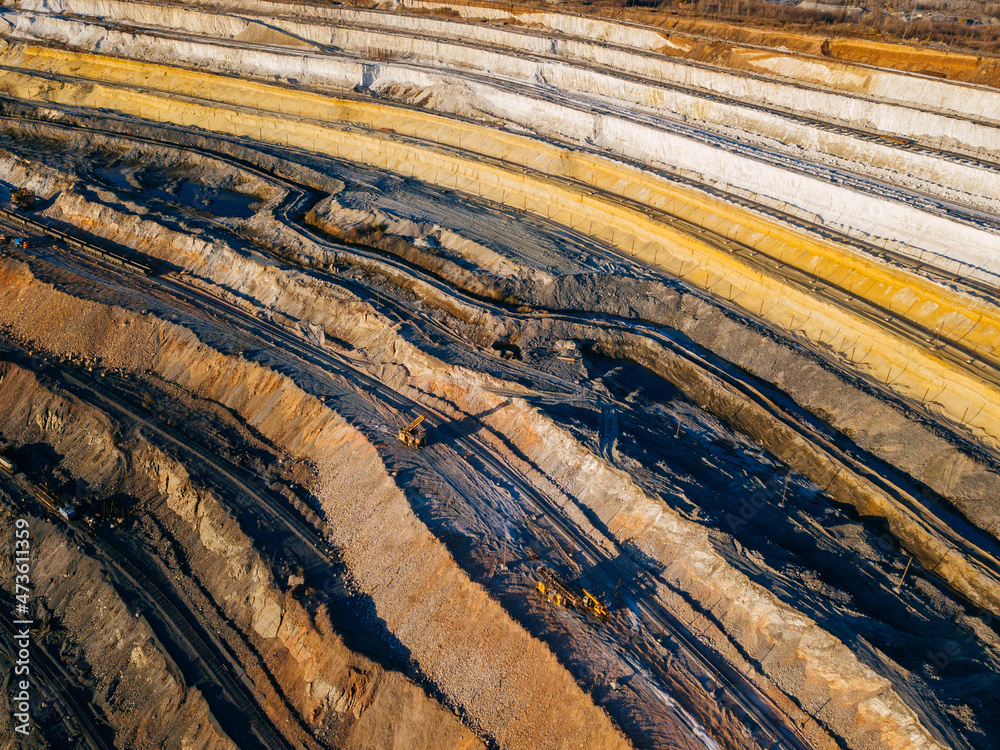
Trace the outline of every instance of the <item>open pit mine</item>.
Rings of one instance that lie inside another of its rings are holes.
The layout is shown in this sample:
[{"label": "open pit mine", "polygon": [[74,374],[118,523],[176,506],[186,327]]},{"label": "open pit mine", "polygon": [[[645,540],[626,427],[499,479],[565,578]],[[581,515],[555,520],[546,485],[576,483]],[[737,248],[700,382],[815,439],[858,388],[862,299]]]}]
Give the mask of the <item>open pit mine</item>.
[{"label": "open pit mine", "polygon": [[382,4],[253,0],[5,0],[0,18],[0,748],[347,750],[997,750],[1000,722],[1000,65],[989,57],[730,26],[642,9],[583,15],[560,7],[398,1]]}]

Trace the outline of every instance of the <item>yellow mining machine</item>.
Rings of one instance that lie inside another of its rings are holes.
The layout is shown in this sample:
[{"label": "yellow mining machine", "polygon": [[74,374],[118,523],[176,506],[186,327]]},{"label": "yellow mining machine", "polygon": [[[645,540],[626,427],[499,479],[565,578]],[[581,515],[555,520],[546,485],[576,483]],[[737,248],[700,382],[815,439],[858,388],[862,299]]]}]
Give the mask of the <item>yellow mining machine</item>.
[{"label": "yellow mining machine", "polygon": [[421,426],[426,418],[426,414],[422,414],[409,424],[399,430],[397,437],[402,443],[415,448],[419,448],[425,446],[427,442],[427,432],[425,428]]},{"label": "yellow mining machine", "polygon": [[597,598],[585,589],[581,588],[578,591],[562,580],[552,571],[544,566],[540,566],[537,570],[538,575],[537,590],[550,602],[563,608],[587,611],[602,621],[608,616],[608,610]]},{"label": "yellow mining machine", "polygon": [[31,210],[34,206],[36,197],[32,190],[26,189],[18,189],[11,192],[11,201],[14,207],[23,210]]}]

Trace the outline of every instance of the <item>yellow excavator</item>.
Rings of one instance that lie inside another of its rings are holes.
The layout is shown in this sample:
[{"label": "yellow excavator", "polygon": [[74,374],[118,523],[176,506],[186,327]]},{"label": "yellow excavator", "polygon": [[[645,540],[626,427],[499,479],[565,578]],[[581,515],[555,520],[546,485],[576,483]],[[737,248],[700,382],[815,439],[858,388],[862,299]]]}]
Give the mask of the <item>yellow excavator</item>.
[{"label": "yellow excavator", "polygon": [[538,591],[550,602],[560,607],[587,611],[602,621],[608,616],[608,609],[593,595],[585,589],[580,588],[578,592],[573,590],[570,585],[563,581],[552,571],[544,566],[540,566],[537,570],[539,577],[537,584]]},{"label": "yellow excavator", "polygon": [[34,206],[36,197],[32,190],[26,189],[17,189],[12,191],[11,196],[11,201],[14,207],[23,210],[31,210]]},{"label": "yellow excavator", "polygon": [[426,414],[422,414],[409,424],[399,430],[397,437],[403,443],[414,448],[419,448],[425,446],[427,442],[427,430],[421,426],[426,418]]}]

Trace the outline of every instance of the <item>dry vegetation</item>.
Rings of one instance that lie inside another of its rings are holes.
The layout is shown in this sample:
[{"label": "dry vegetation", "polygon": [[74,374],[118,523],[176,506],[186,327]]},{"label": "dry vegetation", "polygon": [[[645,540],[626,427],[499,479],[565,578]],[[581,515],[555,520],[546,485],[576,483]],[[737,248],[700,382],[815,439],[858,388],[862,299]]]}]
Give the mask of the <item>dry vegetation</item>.
[{"label": "dry vegetation", "polygon": [[[576,0],[567,4],[575,11],[603,15],[617,15],[624,12],[642,22],[671,25],[667,18],[690,19],[707,19],[808,33],[893,42],[922,43],[939,47],[991,55],[1000,54],[1000,3],[974,0],[906,0],[886,3],[875,0],[834,0],[775,2],[764,0]],[[517,2],[513,5],[535,5]]]}]

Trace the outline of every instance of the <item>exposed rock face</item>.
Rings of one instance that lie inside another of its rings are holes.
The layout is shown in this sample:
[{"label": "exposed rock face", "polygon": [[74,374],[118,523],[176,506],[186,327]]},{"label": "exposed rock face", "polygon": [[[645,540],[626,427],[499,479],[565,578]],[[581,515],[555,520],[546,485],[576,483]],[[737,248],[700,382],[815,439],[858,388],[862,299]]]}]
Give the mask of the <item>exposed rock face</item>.
[{"label": "exposed rock face", "polygon": [[[403,750],[433,746],[461,750],[484,747],[474,735],[409,679],[349,650],[333,629],[323,607],[313,616],[293,595],[278,588],[272,570],[214,495],[192,485],[185,468],[142,439],[125,448],[116,442],[116,426],[96,409],[42,387],[32,373],[8,362],[0,362],[0,393],[8,405],[0,436],[13,445],[38,442],[52,446],[60,455],[60,470],[89,483],[89,489],[104,496],[125,488],[137,499],[165,500],[195,577],[262,655],[267,669],[304,719],[344,748],[382,747]],[[97,659],[108,684],[98,683],[94,690],[109,692],[103,700],[121,732],[121,747],[173,747],[164,738],[181,733],[180,748],[232,747],[226,740],[217,745],[201,725],[211,718],[207,712],[198,720],[199,693],[186,689],[181,675],[154,641],[147,625],[122,638],[131,617],[94,560],[86,557],[46,523],[34,572],[50,580],[52,587],[41,598],[88,658]],[[147,699],[162,707],[157,725],[142,716]],[[113,647],[130,657],[127,666],[102,651]],[[157,682],[160,671],[169,677]],[[265,679],[257,668],[255,678]]]},{"label": "exposed rock face", "polygon": [[[188,332],[124,311],[108,311],[99,304],[76,300],[32,282],[27,268],[5,265],[21,281],[4,287],[9,292],[18,286],[50,297],[49,310],[73,308],[79,329],[90,331],[92,345],[77,351],[71,330],[59,339],[59,354],[81,354],[124,369],[148,369],[200,396],[228,406],[268,439],[295,455],[309,457],[321,467],[320,486],[329,529],[361,587],[374,601],[378,612],[432,680],[466,713],[472,724],[507,747],[574,747],[580,743],[610,748],[629,745],[603,714],[587,699],[546,648],[526,634],[485,592],[469,581],[444,548],[417,519],[369,443],[357,432],[286,378],[244,361],[232,361],[194,341]],[[257,635],[287,640],[299,657],[304,678],[319,674],[317,662],[296,638],[295,614],[282,613],[278,626],[279,603],[274,595],[251,590],[244,595],[256,609],[250,616]],[[23,318],[25,298],[4,322],[16,326],[16,337],[28,336],[38,323]],[[343,695],[322,684],[310,686],[312,710],[325,700],[334,707]],[[105,315],[121,316],[129,325],[109,325],[100,319]],[[218,549],[219,540],[201,520],[198,527]],[[122,347],[115,334],[125,328],[131,345]],[[191,523],[199,517],[188,499],[186,512]],[[254,563],[244,559],[242,569],[253,578]],[[95,332],[106,330],[111,335],[102,342]],[[392,518],[392,538],[383,537]],[[323,682],[334,685],[324,673]]]},{"label": "exposed rock face", "polygon": [[[33,210],[1,217],[27,240],[0,249],[0,448],[24,473],[0,472],[3,513],[22,507],[36,519],[45,646],[79,669],[77,688],[104,735],[127,747],[288,746],[298,749],[486,750],[813,748],[817,750],[991,750],[1000,721],[989,699],[1000,687],[1000,476],[996,276],[1000,202],[989,186],[1000,137],[991,116],[998,93],[845,62],[862,53],[841,43],[723,31],[746,42],[796,46],[821,58],[565,13],[403,0],[404,9],[243,0],[159,4],[113,0],[19,0],[0,13],[0,202],[20,186],[38,194]],[[28,749],[72,744],[72,716],[38,734]],[[417,451],[399,430],[422,413],[430,440]],[[89,715],[55,690],[49,714]],[[75,523],[55,509],[67,501],[81,510]]]},{"label": "exposed rock face", "polygon": [[[131,349],[148,368],[199,396],[228,406],[268,439],[314,461],[320,471],[317,486],[329,531],[363,591],[370,594],[378,612],[427,675],[466,712],[469,721],[505,747],[540,747],[550,727],[565,727],[552,735],[556,747],[570,747],[571,727],[584,723],[594,746],[622,740],[581,697],[568,674],[476,585],[470,583],[440,542],[418,520],[371,445],[360,433],[282,376],[210,350],[181,329],[120,311],[134,337],[159,344],[154,356]],[[766,670],[784,690],[804,701],[829,700],[846,722],[837,732],[859,744],[874,731],[883,747],[936,747],[886,681],[858,664],[848,650],[805,618],[784,607],[708,552],[704,530],[667,512],[643,496],[620,472],[610,472],[546,421],[527,411],[491,419],[502,433],[510,436],[543,470],[563,479],[565,492],[596,513],[620,544],[632,540],[666,563],[668,579],[703,601],[720,595],[730,604],[723,624],[740,635],[741,646],[756,658],[768,655]],[[365,703],[351,698],[345,684],[359,686],[349,661],[320,654],[322,617],[312,626],[299,605],[278,593],[260,560],[230,522],[220,520],[215,500],[192,490],[177,466],[166,472],[159,467],[157,483],[170,488],[168,506],[199,533],[193,554],[206,556],[207,586],[223,605],[264,643],[291,656],[274,662],[276,673],[297,672],[287,683],[308,685],[296,702],[301,714],[320,720],[327,710],[346,717]],[[49,301],[44,307],[72,306],[78,320],[102,320],[103,306],[71,298],[35,282],[25,269],[6,264],[11,274],[19,270],[23,294]],[[457,380],[448,388],[429,382],[435,370],[417,362],[409,364],[417,380],[435,391],[449,390],[463,409],[473,412],[502,401],[498,396],[462,404]],[[87,355],[100,361],[122,350],[114,341],[96,343]],[[26,333],[34,328],[18,302],[7,319]],[[816,679],[832,670],[833,680]],[[847,694],[838,685],[854,685]],[[76,342],[64,339],[70,352]]]},{"label": "exposed rock face", "polygon": [[332,538],[342,547],[363,588],[370,591],[382,617],[413,653],[415,659],[441,687],[468,708],[469,717],[505,747],[627,747],[627,743],[590,704],[579,700],[573,680],[542,645],[528,636],[482,589],[468,581],[440,542],[414,516],[404,496],[387,475],[374,450],[345,425],[340,427],[337,443],[323,452],[320,464],[320,486]]},{"label": "exposed rock face", "polygon": [[6,441],[17,444],[43,443],[51,447],[59,457],[67,472],[91,485],[114,488],[126,469],[126,458],[117,444],[117,428],[107,416],[68,397],[58,395],[43,388],[32,372],[9,362],[0,362],[0,387],[6,407],[0,415],[0,434]]},{"label": "exposed rock face", "polygon": [[[103,568],[62,532],[43,519],[30,519],[33,546],[32,575],[35,601],[41,615],[43,611],[49,628],[58,628],[64,655],[78,673],[85,673],[92,700],[114,730],[116,746],[147,749],[164,748],[190,750],[235,750],[236,746],[219,729],[198,689],[185,684],[177,667],[142,616],[135,617],[107,578]],[[0,506],[5,548],[9,547],[15,516],[9,506]],[[10,570],[4,570],[4,582],[11,580]]]},{"label": "exposed rock face", "polygon": [[274,580],[270,565],[263,561],[250,540],[211,494],[193,489],[182,466],[151,453],[149,471],[166,491],[167,507],[184,522],[179,537],[200,580],[234,623],[261,649],[269,669],[304,719],[327,732],[337,747],[352,748],[380,747],[407,750],[431,746],[464,750],[483,747],[481,741],[401,673],[387,670],[363,656],[351,652],[332,628],[323,604],[314,616],[289,592],[282,592]]},{"label": "exposed rock face", "polygon": [[879,748],[943,748],[926,734],[917,717],[893,691],[891,683],[860,662],[849,648],[809,619],[768,592],[762,590],[712,550],[706,530],[644,495],[624,471],[612,469],[576,444],[568,433],[516,401],[503,411],[503,433],[514,436],[516,444],[526,447],[527,458],[558,480],[560,486],[618,545],[633,544],[663,566],[662,578],[702,602],[716,600],[721,628],[782,690],[803,705],[826,704],[838,723],[832,728],[852,746],[862,746],[873,738]]}]

